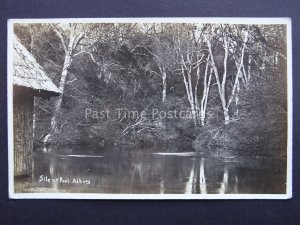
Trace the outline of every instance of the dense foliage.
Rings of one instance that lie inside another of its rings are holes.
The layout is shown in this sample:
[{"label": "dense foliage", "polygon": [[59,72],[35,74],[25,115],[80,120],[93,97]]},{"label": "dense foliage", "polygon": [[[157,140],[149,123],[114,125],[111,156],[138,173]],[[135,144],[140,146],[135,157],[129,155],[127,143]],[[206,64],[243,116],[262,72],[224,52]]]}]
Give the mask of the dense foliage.
[{"label": "dense foliage", "polygon": [[[163,148],[167,151],[182,151],[187,146],[192,146],[196,150],[221,155],[269,155],[284,156],[286,149],[287,106],[286,39],[286,25],[245,25],[209,24],[107,24],[15,24],[15,33],[20,40],[44,68],[63,93],[60,98],[42,99],[35,99],[35,143],[44,143],[46,134],[51,134],[50,143],[62,145],[71,144],[91,144],[108,149],[117,149],[128,148],[132,149]],[[99,112],[105,110],[110,110],[111,114],[102,118],[96,116],[95,111]],[[169,113],[172,117],[153,114],[153,110]],[[139,112],[136,117],[126,117],[126,112]],[[174,111],[187,113],[185,118],[179,118]],[[141,116],[140,112],[145,112],[145,116]]]}]

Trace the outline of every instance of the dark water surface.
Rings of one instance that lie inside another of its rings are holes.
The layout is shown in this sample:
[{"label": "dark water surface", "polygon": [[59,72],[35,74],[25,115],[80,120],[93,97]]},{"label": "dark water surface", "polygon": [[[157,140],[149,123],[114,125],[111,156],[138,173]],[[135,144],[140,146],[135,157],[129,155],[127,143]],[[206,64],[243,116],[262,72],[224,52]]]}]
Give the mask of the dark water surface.
[{"label": "dark water surface", "polygon": [[160,194],[206,193],[210,194],[239,193],[247,194],[251,193],[266,194],[285,193],[286,185],[286,159],[272,158],[235,158],[231,159],[217,158],[209,158],[193,152],[183,153],[160,153],[133,151],[102,151],[95,154],[85,155],[66,150],[63,154],[53,153],[45,153],[41,152],[35,153],[33,178],[26,181],[22,180],[21,181],[15,180],[15,192],[58,192],[81,193],[123,193],[138,194],[145,193]]}]

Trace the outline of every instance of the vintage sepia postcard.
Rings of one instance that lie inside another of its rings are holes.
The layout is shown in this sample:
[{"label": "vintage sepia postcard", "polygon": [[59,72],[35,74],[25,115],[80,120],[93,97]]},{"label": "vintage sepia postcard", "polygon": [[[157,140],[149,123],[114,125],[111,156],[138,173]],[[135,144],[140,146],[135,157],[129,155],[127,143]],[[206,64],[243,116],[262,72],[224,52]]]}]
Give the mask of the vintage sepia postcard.
[{"label": "vintage sepia postcard", "polygon": [[100,19],[9,19],[8,24],[8,118],[9,156],[9,198],[116,199],[286,199],[292,197],[292,61],[291,22],[288,18],[104,18]]}]

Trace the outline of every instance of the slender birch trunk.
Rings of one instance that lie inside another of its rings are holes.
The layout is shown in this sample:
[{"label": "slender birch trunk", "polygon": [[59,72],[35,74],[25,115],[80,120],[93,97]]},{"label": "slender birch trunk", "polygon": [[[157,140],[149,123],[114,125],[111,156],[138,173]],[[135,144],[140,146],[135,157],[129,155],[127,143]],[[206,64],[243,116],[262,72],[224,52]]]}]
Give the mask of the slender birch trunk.
[{"label": "slender birch trunk", "polygon": [[237,66],[237,72],[235,76],[235,79],[233,87],[229,96],[229,97],[227,102],[226,95],[226,87],[227,69],[228,53],[229,45],[228,40],[226,35],[225,34],[224,41],[224,59],[223,64],[224,70],[222,80],[222,82],[221,82],[218,70],[216,66],[214,58],[210,41],[208,38],[205,38],[206,43],[208,47],[210,57],[216,80],[220,97],[221,99],[224,117],[224,119],[225,125],[229,124],[230,121],[229,108],[235,95],[236,95],[237,87],[239,84],[240,73],[241,73],[243,65],[245,48],[246,48],[246,43],[248,40],[248,32],[245,32],[245,34],[242,47],[240,60],[239,64]]},{"label": "slender birch trunk", "polygon": [[195,94],[193,94],[193,90],[191,77],[192,69],[191,67],[186,65],[182,56],[182,61],[181,70],[186,91],[190,105],[192,116],[194,123],[195,126],[199,125],[198,124],[198,114],[197,105],[200,104],[196,102],[197,100],[196,92]]},{"label": "slender birch trunk", "polygon": [[228,109],[236,93],[238,82],[239,84],[239,79],[242,67],[243,67],[244,56],[245,52],[246,44],[248,40],[248,32],[246,32],[245,35],[243,42],[243,44],[241,52],[241,56],[238,69],[237,68],[237,73],[236,73],[234,85],[232,89],[231,94],[228,101],[227,107]]},{"label": "slender birch trunk", "polygon": [[192,113],[192,114],[194,121],[196,127],[198,124],[198,115],[197,106],[196,106],[197,104],[195,100],[195,96],[193,95],[193,91],[191,75],[192,72],[190,67],[187,72],[188,80],[188,85],[189,89],[188,90],[190,93],[190,102]]},{"label": "slender birch trunk", "polygon": [[223,74],[222,83],[221,83],[218,70],[216,66],[214,58],[210,41],[207,38],[206,41],[209,51],[210,58],[212,66],[215,76],[221,101],[222,105],[225,123],[226,124],[230,123],[229,122],[229,114],[226,102],[225,93],[227,70],[227,69],[228,49],[224,45],[225,50],[224,61],[224,70]]},{"label": "slender birch trunk", "polygon": [[196,72],[197,76],[196,83],[193,89],[191,73],[192,75],[192,70],[191,66],[185,64],[183,60],[182,59],[182,64],[181,68],[186,91],[190,105],[194,122],[195,126],[196,126],[200,123],[203,127],[205,124],[205,118],[207,102],[212,74],[212,68],[211,68],[208,76],[209,64],[207,63],[204,76],[204,85],[201,99],[201,103],[199,103],[198,94],[199,96],[198,89],[200,78],[200,63],[201,59],[197,58],[197,70]]},{"label": "slender birch trunk", "polygon": [[197,126],[197,114],[195,105],[194,96],[192,93],[192,91],[190,89],[191,86],[189,85],[190,81],[190,76],[188,76],[186,77],[184,68],[182,65],[182,73],[183,79],[185,86],[186,91],[188,98],[191,109],[192,116],[194,123],[195,126]]},{"label": "slender birch trunk", "polygon": [[62,69],[60,82],[59,86],[60,96],[56,98],[54,109],[54,113],[51,119],[51,127],[53,132],[55,133],[59,132],[57,120],[58,115],[61,109],[61,106],[65,90],[65,85],[67,80],[68,74],[68,70],[70,67],[72,63],[74,50],[77,46],[83,37],[85,33],[79,33],[77,36],[75,33],[76,26],[75,25],[71,25],[71,29],[69,41],[69,43],[66,47],[62,34],[53,26],[54,30],[60,39],[63,45],[65,52],[65,57],[63,67]]},{"label": "slender birch trunk", "polygon": [[[248,60],[248,64],[246,69],[245,65],[242,65],[242,71],[240,75],[241,80],[243,81],[244,85],[246,88],[247,90],[249,87],[251,76],[251,63],[252,61],[250,56],[249,56]],[[236,67],[238,70],[239,66],[239,65],[237,61],[235,61]]]},{"label": "slender birch trunk", "polygon": [[204,76],[203,92],[202,95],[200,111],[200,121],[202,126],[206,125],[205,124],[206,112],[207,102],[210,86],[212,74],[212,68],[210,68],[209,77],[207,80],[208,73],[209,63],[208,64],[209,56],[206,65]]},{"label": "slender birch trunk", "polygon": [[251,77],[251,65],[252,61],[250,56],[249,55],[248,64],[248,69],[246,70],[248,70],[247,74],[248,72],[247,76],[248,74],[247,78],[248,82],[250,81]]},{"label": "slender birch trunk", "polygon": [[164,66],[162,69],[162,82],[163,86],[162,95],[162,102],[164,103],[166,99],[167,83],[167,74],[166,69]]},{"label": "slender birch trunk", "polygon": [[239,80],[237,84],[237,89],[235,99],[236,108],[235,111],[235,117],[238,117],[239,113],[239,99],[240,85]]},{"label": "slender birch trunk", "polygon": [[[248,85],[248,77],[244,64],[242,67],[242,71],[240,77],[243,82],[246,88]],[[236,68],[238,68],[238,64],[239,63],[235,62],[236,66]]]},{"label": "slender birch trunk", "polygon": [[68,70],[72,62],[73,58],[68,54],[66,54],[65,58],[62,72],[61,77],[59,88],[60,93],[61,93],[57,98],[55,102],[55,104],[54,113],[51,119],[51,126],[52,130],[56,133],[58,132],[57,119],[57,117],[61,108],[61,105],[65,88],[65,86],[68,74]]}]

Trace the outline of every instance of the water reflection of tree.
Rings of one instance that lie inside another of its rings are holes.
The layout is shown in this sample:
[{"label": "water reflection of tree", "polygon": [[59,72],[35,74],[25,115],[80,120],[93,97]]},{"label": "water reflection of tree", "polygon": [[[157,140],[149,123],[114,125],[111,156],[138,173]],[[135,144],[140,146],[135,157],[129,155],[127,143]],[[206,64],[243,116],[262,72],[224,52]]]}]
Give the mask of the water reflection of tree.
[{"label": "water reflection of tree", "polygon": [[207,192],[206,182],[204,166],[205,159],[203,158],[200,159],[200,161],[199,163],[199,159],[196,158],[193,162],[189,177],[188,181],[186,184],[185,193],[190,194],[195,193],[199,193],[206,194]]},{"label": "water reflection of tree", "polygon": [[51,191],[59,192],[62,191],[85,192],[110,193],[155,193],[166,194],[171,193],[202,194],[217,193],[221,194],[232,193],[238,193],[238,182],[236,166],[229,162],[227,163],[210,159],[198,157],[160,157],[149,154],[132,153],[124,152],[126,153],[110,154],[106,155],[102,158],[94,159],[80,159],[68,158],[46,155],[39,158],[35,168],[35,180],[37,181],[41,174],[51,177],[80,177],[92,180],[89,186],[49,183],[39,183],[38,188],[51,188]]},{"label": "water reflection of tree", "polygon": [[[199,194],[216,193],[220,194],[233,193],[238,193],[238,181],[237,174],[232,168],[228,168],[228,166],[225,162],[223,166],[218,166],[213,168],[205,166],[205,158],[196,158],[193,162],[188,178],[188,181],[186,182],[185,191],[186,194]],[[223,167],[222,171],[219,169]]]}]

